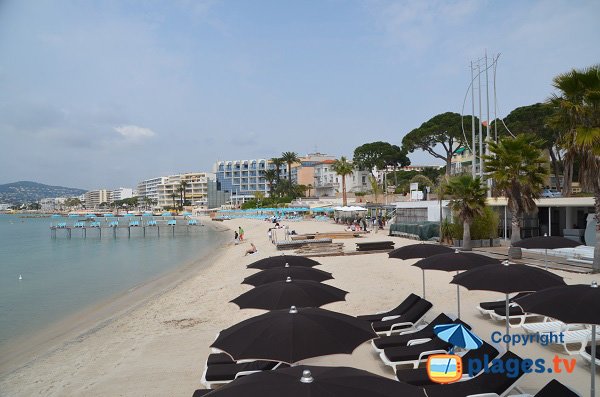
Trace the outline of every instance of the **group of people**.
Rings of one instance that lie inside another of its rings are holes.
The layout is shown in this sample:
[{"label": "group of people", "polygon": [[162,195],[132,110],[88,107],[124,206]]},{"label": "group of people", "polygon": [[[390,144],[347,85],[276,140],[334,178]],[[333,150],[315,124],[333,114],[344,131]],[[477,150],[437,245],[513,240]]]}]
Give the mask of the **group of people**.
[{"label": "group of people", "polygon": [[[239,229],[234,231],[234,244],[237,245],[241,242],[244,241],[244,230],[241,226],[237,228]],[[258,252],[258,250],[256,246],[252,243],[250,243],[250,248],[247,249],[244,256]]]}]

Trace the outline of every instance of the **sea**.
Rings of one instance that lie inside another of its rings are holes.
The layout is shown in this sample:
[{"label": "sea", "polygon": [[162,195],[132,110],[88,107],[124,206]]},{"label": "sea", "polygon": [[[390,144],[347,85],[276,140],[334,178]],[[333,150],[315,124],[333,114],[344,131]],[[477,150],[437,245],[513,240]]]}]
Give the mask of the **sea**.
[{"label": "sea", "polygon": [[170,228],[161,228],[160,236],[153,230],[149,230],[144,238],[141,228],[132,228],[131,237],[127,233],[127,229],[118,231],[118,236],[114,238],[111,231],[104,229],[101,238],[96,230],[89,230],[85,239],[82,230],[73,230],[71,238],[67,238],[64,230],[58,230],[56,238],[51,238],[50,225],[65,221],[70,225],[78,219],[66,218],[32,218],[16,215],[0,215],[0,347],[11,342],[12,338],[42,330],[47,326],[66,317],[83,311],[88,307],[123,293],[134,287],[186,265],[202,255],[210,253],[224,242],[225,235],[208,226],[182,227],[173,235]]}]

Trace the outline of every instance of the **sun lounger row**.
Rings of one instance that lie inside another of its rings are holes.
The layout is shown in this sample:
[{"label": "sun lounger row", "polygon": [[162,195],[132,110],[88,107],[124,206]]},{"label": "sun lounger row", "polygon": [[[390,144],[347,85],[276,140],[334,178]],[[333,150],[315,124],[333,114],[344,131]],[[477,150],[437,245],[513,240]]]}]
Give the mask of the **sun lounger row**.
[{"label": "sun lounger row", "polygon": [[233,361],[230,356],[224,353],[214,353],[210,354],[206,362],[204,371],[200,382],[208,388],[212,388],[214,385],[225,384],[230,382],[242,376],[246,376],[258,372],[272,370],[289,365],[272,361],[256,360],[252,361],[244,360],[237,362]]}]

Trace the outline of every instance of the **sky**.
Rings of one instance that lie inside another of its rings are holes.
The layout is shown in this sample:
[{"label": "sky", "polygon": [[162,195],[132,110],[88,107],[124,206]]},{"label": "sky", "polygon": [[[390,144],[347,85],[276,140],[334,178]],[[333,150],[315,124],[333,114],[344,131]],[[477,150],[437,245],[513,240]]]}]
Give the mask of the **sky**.
[{"label": "sky", "polygon": [[[551,78],[573,68],[583,68],[600,62],[600,2],[596,0],[485,1],[285,0],[130,0],[1,0],[0,9],[0,184],[23,180],[88,189],[133,186],[142,179],[182,172],[210,171],[215,161],[274,157],[287,150],[303,155],[314,151],[351,158],[354,148],[364,143],[381,140],[400,145],[404,135],[438,113],[448,112],[471,113],[462,106],[470,80],[470,62],[487,54],[500,54],[497,72],[498,115],[503,117],[516,107],[543,101],[552,93]],[[412,164],[435,164],[440,162],[423,152],[411,153]]]}]

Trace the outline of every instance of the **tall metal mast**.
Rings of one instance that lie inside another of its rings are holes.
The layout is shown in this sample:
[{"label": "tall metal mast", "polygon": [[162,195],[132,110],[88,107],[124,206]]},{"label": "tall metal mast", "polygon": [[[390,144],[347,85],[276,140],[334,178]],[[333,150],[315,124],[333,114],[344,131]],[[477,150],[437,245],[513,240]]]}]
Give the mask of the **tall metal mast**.
[{"label": "tall metal mast", "polygon": [[471,82],[472,104],[472,143],[471,147],[472,155],[472,177],[475,178],[476,176],[476,157],[477,149],[476,151],[475,132],[475,108],[474,99],[475,101],[474,92],[474,74],[473,61],[471,61]]},{"label": "tall metal mast", "polygon": [[478,128],[479,136],[479,173],[481,178],[483,179],[483,170],[482,157],[483,151],[482,120],[482,114],[481,91],[481,75],[480,64],[478,61],[478,86],[479,108],[479,130]]}]

